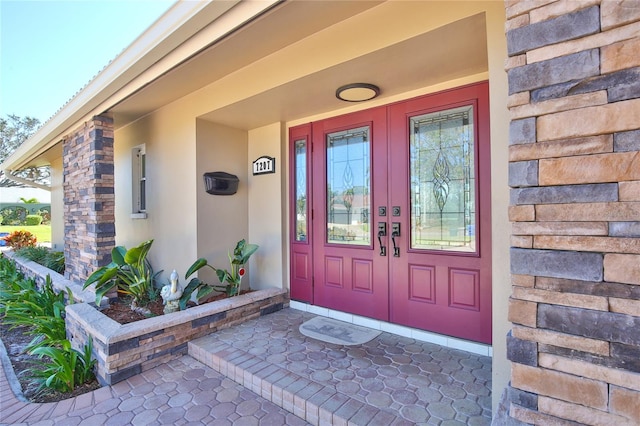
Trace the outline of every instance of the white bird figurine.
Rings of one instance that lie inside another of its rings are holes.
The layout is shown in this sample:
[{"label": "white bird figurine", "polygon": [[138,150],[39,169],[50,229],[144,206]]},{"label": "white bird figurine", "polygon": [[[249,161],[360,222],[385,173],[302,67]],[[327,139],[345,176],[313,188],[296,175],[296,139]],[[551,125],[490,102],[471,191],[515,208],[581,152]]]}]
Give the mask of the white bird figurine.
[{"label": "white bird figurine", "polygon": [[174,269],[170,276],[170,280],[171,284],[163,286],[160,293],[163,300],[165,306],[164,311],[165,314],[177,311],[179,310],[179,300],[183,292],[182,288],[178,284],[178,275],[175,269]]}]

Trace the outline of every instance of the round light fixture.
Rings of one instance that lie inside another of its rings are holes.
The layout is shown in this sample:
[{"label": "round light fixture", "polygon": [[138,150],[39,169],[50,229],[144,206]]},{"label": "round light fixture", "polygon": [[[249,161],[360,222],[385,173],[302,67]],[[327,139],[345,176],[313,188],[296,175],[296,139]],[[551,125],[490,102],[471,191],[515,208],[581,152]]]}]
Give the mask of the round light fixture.
[{"label": "round light fixture", "polygon": [[361,102],[370,100],[376,97],[380,94],[380,89],[376,85],[365,83],[353,83],[339,87],[336,91],[336,97],[341,100],[349,102]]}]

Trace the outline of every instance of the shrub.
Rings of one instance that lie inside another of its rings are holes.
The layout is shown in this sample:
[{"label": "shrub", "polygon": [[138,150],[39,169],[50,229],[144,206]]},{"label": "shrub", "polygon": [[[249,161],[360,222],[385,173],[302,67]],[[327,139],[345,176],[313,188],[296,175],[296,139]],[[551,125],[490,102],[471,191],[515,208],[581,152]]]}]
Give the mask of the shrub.
[{"label": "shrub", "polygon": [[24,222],[28,213],[27,209],[23,207],[19,206],[13,206],[13,208],[6,207],[0,211],[3,217],[2,225],[22,225]]},{"label": "shrub", "polygon": [[42,224],[50,224],[51,220],[51,213],[49,210],[45,209],[42,209],[38,211],[38,216],[39,214],[42,218]]},{"label": "shrub", "polygon": [[2,214],[0,214],[0,225],[4,220],[4,218]]},{"label": "shrub", "polygon": [[63,274],[65,269],[65,262],[64,253],[60,251],[55,251],[43,246],[30,246],[21,248],[15,251],[17,256],[33,261],[58,273]]},{"label": "shrub", "polygon": [[37,226],[41,224],[43,220],[43,216],[36,214],[34,215],[27,215],[25,221],[26,226]]},{"label": "shrub", "polygon": [[36,245],[37,239],[31,232],[22,230],[16,230],[11,233],[7,236],[3,238],[5,239],[7,245],[15,250],[20,249],[24,247],[32,247]]}]

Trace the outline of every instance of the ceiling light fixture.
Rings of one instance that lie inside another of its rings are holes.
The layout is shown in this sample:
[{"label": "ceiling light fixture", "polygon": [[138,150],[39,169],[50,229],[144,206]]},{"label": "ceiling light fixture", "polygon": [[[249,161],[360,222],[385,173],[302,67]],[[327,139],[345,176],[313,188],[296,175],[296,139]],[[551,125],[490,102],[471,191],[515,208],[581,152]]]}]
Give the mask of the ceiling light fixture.
[{"label": "ceiling light fixture", "polygon": [[352,83],[339,87],[336,91],[336,97],[341,100],[349,102],[361,102],[370,100],[376,97],[380,94],[380,89],[376,85],[365,83]]}]

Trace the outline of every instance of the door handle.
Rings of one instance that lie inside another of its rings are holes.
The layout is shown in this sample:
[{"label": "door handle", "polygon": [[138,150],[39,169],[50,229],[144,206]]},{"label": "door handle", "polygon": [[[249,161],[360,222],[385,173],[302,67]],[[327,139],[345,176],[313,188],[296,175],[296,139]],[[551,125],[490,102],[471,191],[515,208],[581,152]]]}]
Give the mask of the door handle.
[{"label": "door handle", "polygon": [[400,223],[398,222],[393,222],[392,225],[392,235],[391,233],[394,250],[394,257],[400,257],[400,248],[397,246],[395,237],[400,237],[401,234],[400,229]]},{"label": "door handle", "polygon": [[387,235],[387,226],[386,222],[379,222],[378,225],[378,239],[380,246],[380,256],[386,256],[386,248],[383,244],[382,240],[381,236],[382,237]]}]

